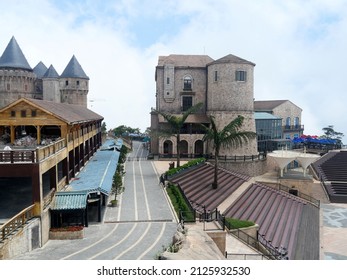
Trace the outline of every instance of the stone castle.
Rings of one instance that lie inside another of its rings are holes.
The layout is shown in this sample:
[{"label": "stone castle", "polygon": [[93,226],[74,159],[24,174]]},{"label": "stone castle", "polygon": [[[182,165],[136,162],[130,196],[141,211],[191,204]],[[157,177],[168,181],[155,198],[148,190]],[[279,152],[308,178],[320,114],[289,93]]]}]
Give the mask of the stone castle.
[{"label": "stone castle", "polygon": [[62,74],[60,76],[52,65],[48,68],[40,61],[33,69],[29,64],[15,38],[13,36],[0,58],[0,109],[23,97],[52,101],[58,103],[65,103],[79,105],[87,107],[87,96],[89,89],[89,78],[84,71],[74,55],[72,57]]}]

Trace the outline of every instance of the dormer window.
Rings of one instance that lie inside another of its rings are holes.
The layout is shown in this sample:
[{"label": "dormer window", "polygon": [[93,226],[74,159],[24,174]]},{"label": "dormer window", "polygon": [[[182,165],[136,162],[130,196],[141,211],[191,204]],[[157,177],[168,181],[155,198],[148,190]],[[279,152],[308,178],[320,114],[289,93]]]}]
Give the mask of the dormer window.
[{"label": "dormer window", "polygon": [[183,90],[192,90],[192,78],[190,76],[186,76],[185,78],[184,76],[184,85]]}]

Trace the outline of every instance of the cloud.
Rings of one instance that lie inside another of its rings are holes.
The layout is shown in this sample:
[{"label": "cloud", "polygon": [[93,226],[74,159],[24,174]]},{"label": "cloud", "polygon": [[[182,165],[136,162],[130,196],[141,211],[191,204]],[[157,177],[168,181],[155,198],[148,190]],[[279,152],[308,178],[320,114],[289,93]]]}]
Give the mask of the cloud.
[{"label": "cloud", "polygon": [[339,131],[347,135],[344,106],[347,102],[344,85],[347,42],[347,4],[342,0],[277,1],[273,0],[256,1],[212,0],[129,1],[54,1],[35,0],[31,1],[6,1],[7,8],[1,12],[0,51],[4,49],[11,37],[15,36],[30,64],[33,68],[41,59],[48,67],[52,63],[60,74],[74,53],[90,79],[90,95],[92,109],[104,116],[108,129],[122,124],[137,127],[144,131],[150,124],[150,108],[155,106],[155,90],[154,71],[159,55],[180,54],[207,54],[216,60],[230,53],[256,63],[255,72],[255,96],[256,100],[289,99],[303,109],[303,122],[306,134],[322,134],[321,128],[331,124]]}]

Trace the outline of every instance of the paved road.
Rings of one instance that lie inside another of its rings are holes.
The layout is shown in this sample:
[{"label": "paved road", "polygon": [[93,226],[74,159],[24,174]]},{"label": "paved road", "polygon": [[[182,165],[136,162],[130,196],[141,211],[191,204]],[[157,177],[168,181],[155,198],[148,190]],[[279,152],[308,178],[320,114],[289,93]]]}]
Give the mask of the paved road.
[{"label": "paved road", "polygon": [[177,222],[171,209],[162,187],[159,185],[158,176],[153,162],[146,160],[147,151],[142,147],[142,143],[134,141],[133,150],[129,155],[125,167],[126,174],[124,182],[125,190],[123,194],[118,196],[119,202],[119,207],[106,207],[103,216],[103,221],[100,223],[91,223],[88,228],[85,228],[85,237],[80,240],[50,240],[44,247],[22,255],[15,259],[34,259],[38,260],[49,259],[54,260],[65,259],[70,260],[74,259],[83,260],[91,259],[108,260],[114,260],[118,259],[129,260],[145,259],[150,260],[155,258],[158,253],[162,251],[163,247],[169,245],[176,230],[177,226]]}]

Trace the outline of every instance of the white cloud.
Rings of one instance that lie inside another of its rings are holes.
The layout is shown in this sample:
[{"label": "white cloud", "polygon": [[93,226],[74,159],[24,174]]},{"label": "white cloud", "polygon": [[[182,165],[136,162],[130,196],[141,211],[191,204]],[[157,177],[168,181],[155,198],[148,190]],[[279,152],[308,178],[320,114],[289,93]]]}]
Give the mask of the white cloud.
[{"label": "white cloud", "polygon": [[[155,106],[155,88],[154,73],[158,56],[174,53],[189,54],[206,54],[216,59],[231,53],[256,63],[255,72],[255,98],[259,100],[272,99],[289,99],[303,109],[303,123],[307,134],[322,134],[321,128],[331,124],[339,131],[347,135],[347,125],[344,106],[347,102],[344,85],[347,42],[347,5],[344,0],[278,1],[273,0],[257,1],[218,0],[192,1],[111,1],[59,1],[53,2],[41,0],[34,1],[6,1],[7,9],[3,10],[0,19],[0,52],[5,48],[11,37],[15,36],[32,68],[41,60],[48,66],[53,63],[58,73],[62,72],[74,53],[90,79],[90,98],[95,100],[92,104],[92,109],[103,115],[109,129],[123,124],[144,129],[150,125],[150,108]],[[4,1],[0,0],[0,4],[4,5]]]}]

